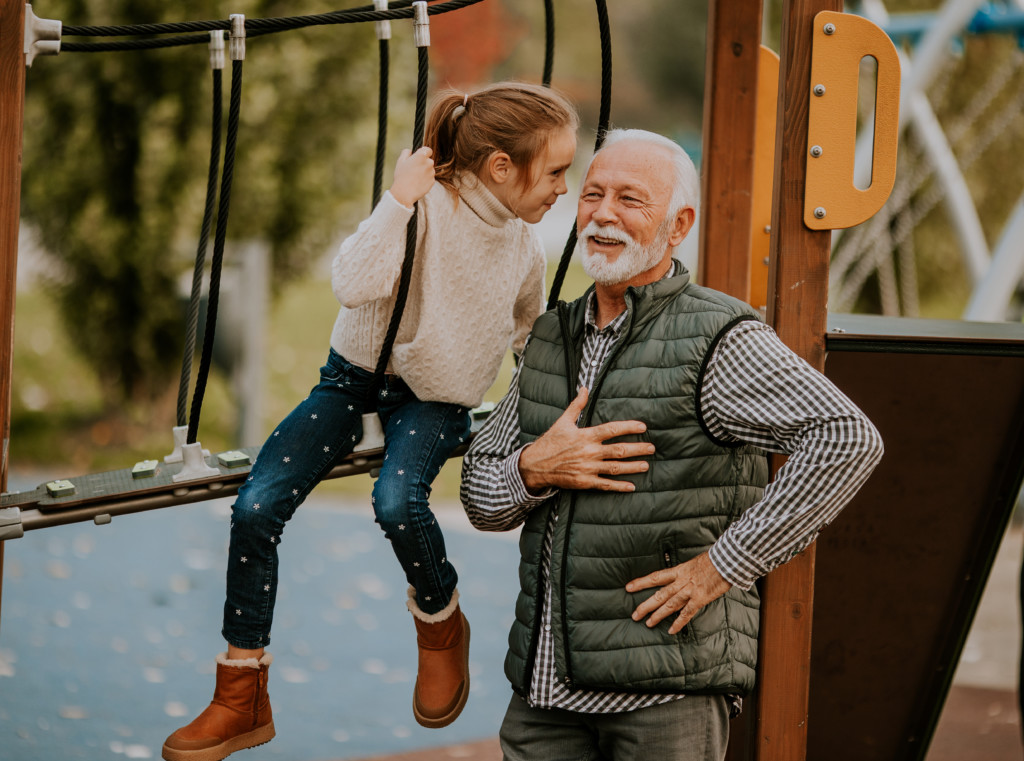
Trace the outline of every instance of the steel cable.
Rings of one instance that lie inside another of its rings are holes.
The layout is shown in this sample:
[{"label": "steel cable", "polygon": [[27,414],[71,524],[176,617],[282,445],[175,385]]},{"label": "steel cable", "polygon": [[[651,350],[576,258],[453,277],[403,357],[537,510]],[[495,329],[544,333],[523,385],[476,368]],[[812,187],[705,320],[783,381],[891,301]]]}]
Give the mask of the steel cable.
[{"label": "steel cable", "polygon": [[211,364],[219,299],[220,281],[230,204],[235,152],[239,120],[243,66],[244,60],[232,60],[232,75],[230,105],[219,204],[212,262],[203,349],[192,402],[187,439],[188,444],[196,443],[200,415]]},{"label": "steel cable", "polygon": [[[406,238],[406,249],[399,280],[399,285],[393,310],[370,388],[370,394],[374,394],[385,374],[395,341],[407,298],[410,285],[416,244],[418,202],[414,207],[414,212],[407,225]],[[414,127],[413,148],[417,149],[422,145],[424,136],[428,77],[428,47],[417,47],[418,57],[418,75]]]},{"label": "steel cable", "polygon": [[[612,70],[610,23],[605,0],[596,0],[599,26],[602,64],[601,99],[599,120],[594,151],[599,149],[604,140],[608,128],[610,117]],[[568,266],[577,243],[577,230],[574,222],[554,276],[547,304],[547,310],[553,309],[558,304],[558,299]]]},{"label": "steel cable", "polygon": [[216,197],[218,181],[222,120],[222,69],[216,68],[211,70],[213,75],[212,116],[212,131],[207,190],[200,236],[196,254],[187,319],[185,343],[177,404],[177,426],[187,425],[187,408],[193,355],[195,348],[200,297],[206,253]]},{"label": "steel cable", "polygon": [[[369,6],[349,10],[304,16],[246,19],[247,38],[313,26],[370,22],[411,18],[413,14],[410,0],[397,0],[390,9],[378,11]],[[178,34],[231,29],[231,20],[200,21],[108,26],[64,26],[62,36],[108,37],[140,35]],[[67,52],[102,52],[167,47],[201,43],[209,39],[203,34],[192,34],[161,40],[131,40],[108,43],[63,43],[61,50]],[[479,3],[483,0],[449,0],[427,7],[428,15],[439,15]]]}]

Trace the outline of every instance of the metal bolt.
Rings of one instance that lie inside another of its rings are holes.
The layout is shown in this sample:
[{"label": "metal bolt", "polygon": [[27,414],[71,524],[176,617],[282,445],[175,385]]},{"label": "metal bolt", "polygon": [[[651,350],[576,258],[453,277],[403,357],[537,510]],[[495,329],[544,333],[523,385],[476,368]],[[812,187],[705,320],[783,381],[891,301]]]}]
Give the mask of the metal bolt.
[{"label": "metal bolt", "polygon": [[826,87],[822,84],[818,83],[813,87],[813,91],[814,95],[820,97],[824,95],[826,91]]},{"label": "metal bolt", "polygon": [[832,23],[825,23],[823,30],[826,35],[831,35],[835,33],[836,29],[835,25]]},{"label": "metal bolt", "polygon": [[764,230],[764,231],[766,234],[770,234],[771,230],[771,226],[769,225],[765,225]]},{"label": "metal bolt", "polygon": [[821,156],[823,152],[822,148],[818,145],[813,145],[810,150],[810,156],[817,158]]},{"label": "metal bolt", "polygon": [[826,209],[823,207],[816,207],[813,213],[816,219],[823,219],[826,215]]},{"label": "metal bolt", "polygon": [[763,260],[763,264],[766,266],[768,266],[770,262],[770,261],[769,257],[764,257]]}]

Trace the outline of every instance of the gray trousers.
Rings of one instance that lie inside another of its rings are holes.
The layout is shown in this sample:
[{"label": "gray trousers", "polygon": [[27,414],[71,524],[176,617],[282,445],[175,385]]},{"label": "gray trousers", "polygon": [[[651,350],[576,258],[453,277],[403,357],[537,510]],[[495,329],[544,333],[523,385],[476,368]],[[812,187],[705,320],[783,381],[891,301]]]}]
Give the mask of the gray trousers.
[{"label": "gray trousers", "polygon": [[677,761],[721,761],[725,756],[729,731],[729,711],[727,697],[715,695],[689,695],[677,701],[621,713],[591,714],[555,709],[531,708],[522,697],[513,694],[499,734],[504,761]]}]

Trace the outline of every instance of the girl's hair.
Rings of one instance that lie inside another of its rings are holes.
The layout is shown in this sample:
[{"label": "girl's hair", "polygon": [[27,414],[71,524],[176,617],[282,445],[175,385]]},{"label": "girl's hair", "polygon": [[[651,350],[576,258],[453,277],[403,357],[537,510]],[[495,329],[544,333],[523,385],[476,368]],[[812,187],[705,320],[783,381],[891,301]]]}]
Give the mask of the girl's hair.
[{"label": "girl's hair", "polygon": [[545,149],[550,135],[559,129],[568,127],[575,132],[578,126],[578,116],[574,107],[565,97],[550,88],[519,82],[498,82],[469,95],[453,90],[442,91],[434,100],[425,129],[425,145],[433,150],[435,179],[450,190],[455,191],[457,175],[466,172],[478,173],[493,152],[502,151],[508,154],[514,166],[524,171],[522,177],[522,188],[532,187],[537,178],[530,176],[533,162]]}]

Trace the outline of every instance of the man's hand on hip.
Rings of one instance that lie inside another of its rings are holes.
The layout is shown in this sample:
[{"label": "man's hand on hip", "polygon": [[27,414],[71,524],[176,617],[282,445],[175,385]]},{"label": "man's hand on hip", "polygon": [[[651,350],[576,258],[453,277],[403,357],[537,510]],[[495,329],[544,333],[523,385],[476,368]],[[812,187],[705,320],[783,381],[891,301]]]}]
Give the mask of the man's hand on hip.
[{"label": "man's hand on hip", "polygon": [[604,477],[610,475],[634,474],[647,471],[649,467],[647,461],[627,459],[654,454],[654,445],[648,442],[617,443],[605,444],[607,440],[626,435],[643,433],[647,428],[643,422],[634,420],[610,422],[591,427],[580,428],[575,424],[587,403],[588,390],[584,387],[548,431],[522,450],[519,461],[519,470],[527,489],[536,494],[548,488],[577,489],[593,489],[624,492],[632,492],[636,488],[631,482]]},{"label": "man's hand on hip", "polygon": [[706,605],[727,592],[733,586],[723,578],[711,562],[706,552],[682,564],[635,579],[626,585],[626,590],[631,593],[660,586],[657,592],[636,608],[632,617],[636,622],[651,614],[646,623],[648,627],[653,627],[672,614],[678,612],[678,616],[669,629],[669,634],[676,634]]}]

